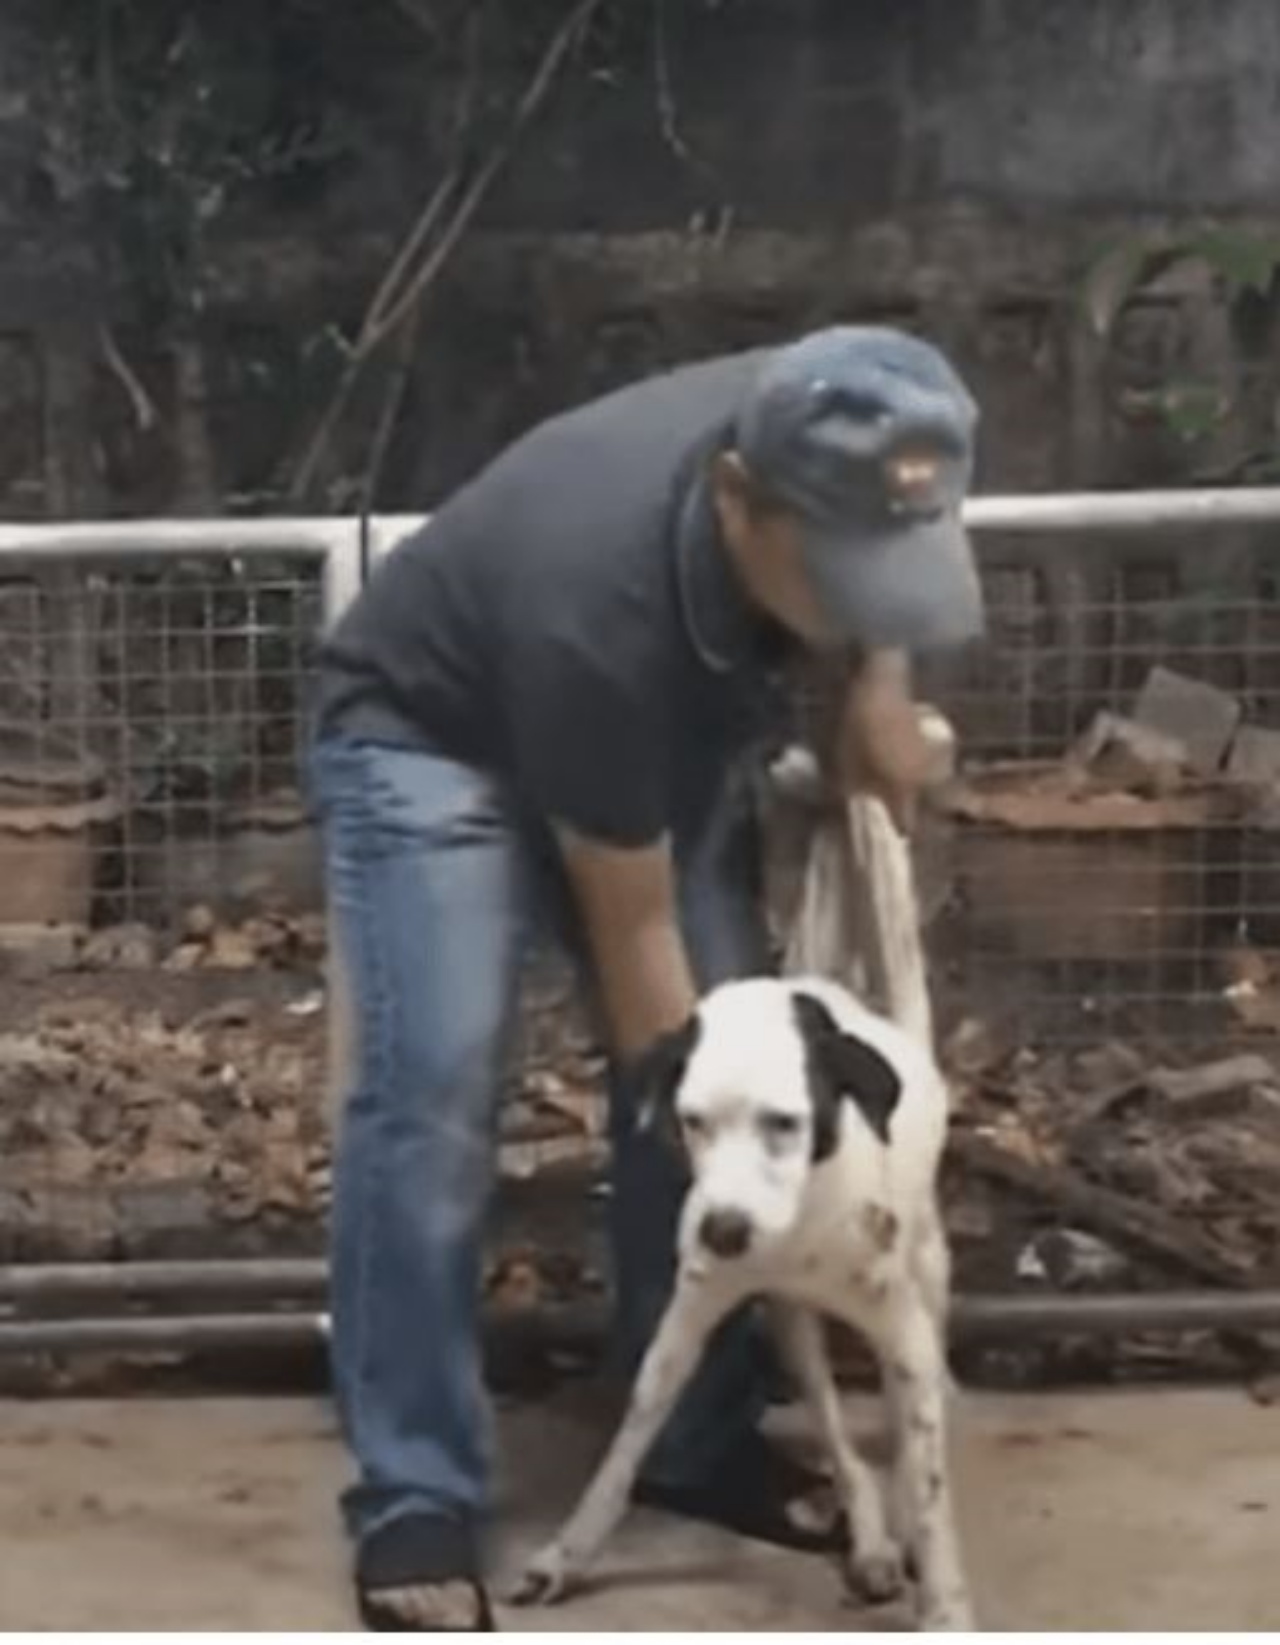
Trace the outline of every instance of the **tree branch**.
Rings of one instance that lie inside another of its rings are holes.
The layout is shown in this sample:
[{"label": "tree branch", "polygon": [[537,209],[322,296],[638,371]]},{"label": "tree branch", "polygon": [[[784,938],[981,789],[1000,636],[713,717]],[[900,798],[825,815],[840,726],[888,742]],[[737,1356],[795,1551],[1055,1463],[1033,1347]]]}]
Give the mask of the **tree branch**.
[{"label": "tree branch", "polygon": [[422,310],[417,308],[398,337],[381,410],[375,428],[361,485],[358,505],[361,513],[366,515],[372,512],[386,459],[408,388]]},{"label": "tree branch", "polygon": [[493,185],[513,153],[520,136],[541,107],[571,49],[604,0],[577,0],[550,40],[504,132],[471,179],[432,246],[428,243],[461,178],[456,167],[433,189],[410,232],[392,260],[369,305],[356,340],[333,395],[314,432],[289,490],[295,505],[309,493],[336,426],[365,363],[419,305],[439,277],[485,201]]}]

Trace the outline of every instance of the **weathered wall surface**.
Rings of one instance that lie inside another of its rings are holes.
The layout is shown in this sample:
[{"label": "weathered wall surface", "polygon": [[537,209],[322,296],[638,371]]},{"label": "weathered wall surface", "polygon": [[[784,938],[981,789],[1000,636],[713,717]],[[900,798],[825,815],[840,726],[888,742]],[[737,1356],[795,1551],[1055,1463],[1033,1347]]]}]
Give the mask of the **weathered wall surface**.
[{"label": "weathered wall surface", "polygon": [[[1267,217],[1280,197],[1280,11],[1266,0],[1093,0],[1032,6],[1012,0],[631,0],[607,8],[427,310],[382,500],[412,507],[445,489],[506,435],[545,409],[658,360],[776,334],[820,318],[879,317],[923,326],[954,348],[989,406],[984,479],[998,486],[1158,479],[1180,459],[1147,431],[1114,426],[1119,388],[1231,347],[1209,298],[1133,316],[1104,359],[1082,334],[1072,303],[1082,267],[1101,236],[1156,216]],[[207,95],[244,102],[249,115],[341,135],[294,173],[226,188],[197,254],[203,302],[179,348],[150,328],[128,266],[93,254],[114,200],[137,213],[139,200],[91,186],[99,137],[64,51],[62,7],[11,6],[0,28],[0,510],[7,514],[176,507],[210,489],[250,507],[272,504],[334,364],[314,357],[326,325],[351,325],[442,163],[448,111],[466,72],[462,39],[420,35],[390,3],[281,9],[287,19],[267,26],[244,0],[221,9]],[[511,6],[523,19],[511,84],[556,8]],[[154,405],[154,424],[140,410],[130,375]]]}]

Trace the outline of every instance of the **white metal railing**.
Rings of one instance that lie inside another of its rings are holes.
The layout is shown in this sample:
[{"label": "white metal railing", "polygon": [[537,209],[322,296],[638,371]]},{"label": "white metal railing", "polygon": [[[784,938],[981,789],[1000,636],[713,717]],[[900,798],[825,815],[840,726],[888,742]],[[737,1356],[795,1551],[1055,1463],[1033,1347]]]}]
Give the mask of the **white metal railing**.
[{"label": "white metal railing", "polygon": [[[94,522],[0,522],[0,555],[83,560],[209,553],[244,559],[286,553],[322,560],[325,621],[332,622],[363,584],[370,566],[399,540],[430,518],[424,514],[388,514],[368,516],[175,519],[165,518]],[[1047,533],[1132,532],[1280,522],[1280,487],[976,496],[965,502],[965,522],[975,533]]]},{"label": "white metal railing", "polygon": [[[964,505],[964,523],[975,533],[1079,533],[1201,529],[1214,526],[1241,526],[1280,522],[1280,487],[1170,489],[1166,490],[994,495],[971,496]],[[370,560],[374,560],[403,536],[420,526],[428,516],[403,514],[372,517],[367,523]]]},{"label": "white metal railing", "polygon": [[965,523],[975,531],[1061,532],[1130,531],[1203,528],[1216,525],[1246,525],[1280,521],[1280,488],[1255,488],[1043,494],[973,497],[965,504]]},{"label": "white metal railing", "polygon": [[[324,558],[335,593],[348,599],[361,580],[363,567],[429,518],[424,513],[357,516],[189,519],[147,519],[99,522],[0,522],[0,555],[34,554],[65,558],[109,558],[135,555],[221,553],[233,556],[257,556],[287,552]],[[1280,521],[1280,487],[1062,493],[974,496],[965,503],[964,519],[974,532],[1076,532],[1193,529],[1216,525],[1248,525]]]},{"label": "white metal railing", "polygon": [[88,561],[193,555],[221,555],[228,559],[250,559],[284,555],[322,562],[324,620],[331,622],[359,590],[364,576],[372,523],[357,517],[300,517],[251,519],[146,519],[125,521],[0,523],[0,559],[6,556]]}]

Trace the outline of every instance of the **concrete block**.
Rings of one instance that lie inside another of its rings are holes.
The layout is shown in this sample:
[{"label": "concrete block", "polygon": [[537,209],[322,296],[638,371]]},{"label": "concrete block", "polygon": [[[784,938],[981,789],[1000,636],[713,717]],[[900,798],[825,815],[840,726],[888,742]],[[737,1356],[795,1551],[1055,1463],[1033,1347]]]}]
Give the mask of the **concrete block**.
[{"label": "concrete block", "polygon": [[1231,746],[1227,766],[1227,774],[1234,781],[1253,786],[1268,787],[1280,784],[1280,730],[1254,726],[1243,726],[1237,732]]},{"label": "concrete block", "polygon": [[12,974],[36,976],[75,969],[78,964],[80,947],[85,935],[83,926],[70,923],[0,922],[0,963]]},{"label": "concrete block", "polygon": [[1149,673],[1133,709],[1132,719],[1141,725],[1180,741],[1186,747],[1191,766],[1199,775],[1208,776],[1218,773],[1241,719],[1241,706],[1234,697],[1218,688],[1158,666]]},{"label": "concrete block", "polygon": [[1084,768],[1096,779],[1138,793],[1160,795],[1176,792],[1184,772],[1191,764],[1189,751],[1182,740],[1120,716],[1105,712],[1100,712],[1068,755],[1068,763]]}]

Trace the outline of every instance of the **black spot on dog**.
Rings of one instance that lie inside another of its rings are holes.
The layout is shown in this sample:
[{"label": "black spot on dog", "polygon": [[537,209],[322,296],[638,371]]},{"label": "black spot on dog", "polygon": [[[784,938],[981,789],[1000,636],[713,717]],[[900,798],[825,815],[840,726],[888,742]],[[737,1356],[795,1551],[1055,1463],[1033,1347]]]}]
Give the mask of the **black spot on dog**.
[{"label": "black spot on dog", "polygon": [[933,1421],[919,1412],[914,1410],[908,1413],[907,1425],[910,1432],[917,1438],[921,1440],[932,1439],[937,1432]]},{"label": "black spot on dog", "polygon": [[862,1221],[866,1236],[876,1250],[882,1254],[889,1254],[897,1240],[900,1228],[899,1220],[896,1214],[884,1207],[872,1204],[864,1209]]},{"label": "black spot on dog", "polygon": [[825,1005],[813,996],[799,991],[793,997],[794,1017],[805,1046],[807,1075],[814,1112],[812,1158],[816,1164],[832,1154],[838,1138],[839,1102],[852,1100],[878,1138],[888,1144],[890,1118],[901,1096],[901,1081],[890,1063],[873,1047],[842,1030]]},{"label": "black spot on dog", "polygon": [[660,1135],[678,1147],[680,1139],[675,1117],[675,1099],[689,1062],[700,1038],[702,1023],[695,1012],[678,1028],[658,1038],[630,1064],[625,1077],[634,1095],[636,1130]]}]

